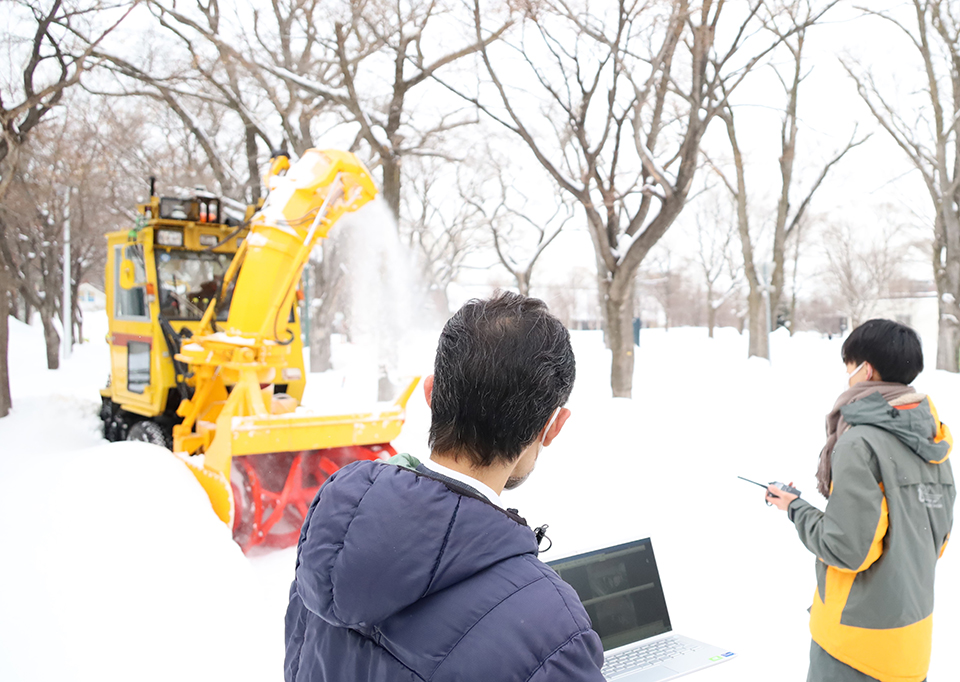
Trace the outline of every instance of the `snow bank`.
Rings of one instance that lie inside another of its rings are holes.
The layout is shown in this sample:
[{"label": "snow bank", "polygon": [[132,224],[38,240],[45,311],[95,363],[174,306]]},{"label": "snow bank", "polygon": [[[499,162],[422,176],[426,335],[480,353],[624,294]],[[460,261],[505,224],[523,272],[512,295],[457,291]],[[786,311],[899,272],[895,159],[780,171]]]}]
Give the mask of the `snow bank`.
[{"label": "snow bank", "polygon": [[[96,445],[103,442],[98,414],[100,407],[99,389],[105,385],[109,372],[109,349],[103,339],[107,329],[106,312],[87,312],[84,330],[85,343],[75,346],[72,357],[62,361],[60,370],[46,370],[46,350],[40,325],[30,326],[9,317],[10,332],[9,366],[13,407],[11,414],[0,421],[0,451],[27,452],[34,456]],[[6,469],[22,463],[21,458],[0,456],[0,476]]]},{"label": "snow bank", "polygon": [[[277,624],[276,607],[267,608],[261,578],[230,537],[228,529],[213,515],[208,499],[186,467],[167,451],[144,443],[106,444],[100,433],[98,389],[105,384],[109,368],[105,313],[88,314],[84,332],[86,339],[56,371],[48,371],[41,329],[11,319],[10,371],[14,410],[0,422],[0,516],[6,523],[0,567],[0,679],[5,681],[88,680],[280,680],[278,659],[282,661],[282,624]],[[293,566],[272,572],[275,582],[281,575],[288,588]]]},{"label": "snow bank", "polygon": [[6,521],[4,560],[0,564],[0,669],[4,680],[266,680],[276,676],[276,659],[283,656],[276,623],[264,618],[254,574],[226,527],[211,512],[209,501],[185,466],[166,450],[143,443],[118,443],[65,453],[32,457],[27,449],[19,454],[31,462],[3,479],[0,514]]},{"label": "snow bank", "polygon": [[[611,398],[608,355],[599,332],[573,332],[579,375],[569,406],[574,413],[555,443],[543,451],[535,473],[525,485],[503,497],[534,525],[548,523],[554,547],[542,557],[547,560],[625,540],[652,536],[674,625],[679,632],[737,651],[739,658],[696,674],[695,682],[738,682],[767,679],[773,669],[782,682],[805,680],[809,640],[807,612],[815,586],[814,561],[783,514],[763,504],[762,491],[735,478],[794,481],[808,499],[823,508],[813,480],[823,438],[823,417],[847,381],[838,340],[778,331],[772,338],[773,362],[747,358],[747,337],[722,328],[711,341],[703,328],[641,331],[632,400]],[[45,371],[40,330],[15,326],[14,415],[0,421],[0,513],[10,529],[0,565],[0,680],[254,680],[278,682],[282,679],[283,617],[295,560],[295,549],[244,558],[185,467],[167,452],[144,444],[103,444],[97,433],[97,391],[106,375],[106,347],[96,337],[56,372]],[[334,345],[334,371],[310,376],[307,406],[343,408],[346,401],[370,408],[377,396],[377,361],[347,345]],[[960,548],[950,546],[938,569],[932,681],[960,678],[951,648],[960,635]],[[947,424],[960,424],[960,376],[928,369],[914,384],[929,392]],[[395,444],[398,450],[425,456],[429,413],[419,390],[409,402],[407,424]],[[430,373],[437,335],[419,335],[399,350],[403,374]]]}]

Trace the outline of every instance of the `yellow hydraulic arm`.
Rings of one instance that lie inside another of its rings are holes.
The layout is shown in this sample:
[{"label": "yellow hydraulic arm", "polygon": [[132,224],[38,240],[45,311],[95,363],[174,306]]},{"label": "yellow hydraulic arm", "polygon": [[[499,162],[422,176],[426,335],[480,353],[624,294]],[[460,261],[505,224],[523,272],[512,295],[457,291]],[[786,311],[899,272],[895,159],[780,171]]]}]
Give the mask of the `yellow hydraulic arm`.
[{"label": "yellow hydraulic arm", "polygon": [[219,517],[232,525],[233,503],[229,480],[232,456],[385,443],[399,435],[406,403],[416,385],[415,379],[395,403],[375,413],[330,416],[281,412],[274,407],[273,386],[277,375],[286,365],[290,347],[286,323],[295,299],[296,287],[313,247],[344,213],[357,210],[376,196],[377,191],[366,167],[352,154],[340,151],[310,149],[291,167],[285,157],[273,158],[266,182],[270,196],[251,220],[250,229],[225,276],[219,299],[232,295],[228,318],[221,331],[213,331],[217,301],[212,301],[202,321],[200,332],[183,345],[177,359],[189,365],[194,395],[180,404],[178,414],[184,420],[173,429],[174,451],[181,454],[205,488]]}]

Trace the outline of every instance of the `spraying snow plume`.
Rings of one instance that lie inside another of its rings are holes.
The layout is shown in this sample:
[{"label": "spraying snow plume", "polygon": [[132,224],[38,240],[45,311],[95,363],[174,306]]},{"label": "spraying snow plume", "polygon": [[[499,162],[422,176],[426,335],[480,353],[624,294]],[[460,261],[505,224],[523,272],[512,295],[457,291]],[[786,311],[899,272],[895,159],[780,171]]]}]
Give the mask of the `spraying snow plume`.
[{"label": "spraying snow plume", "polygon": [[405,336],[420,324],[414,303],[413,263],[408,250],[400,243],[396,221],[386,203],[378,198],[355,213],[344,216],[338,226],[342,263],[347,279],[346,294],[343,307],[346,331],[351,341],[375,362],[380,384],[379,400],[391,399],[399,367],[399,348]]}]

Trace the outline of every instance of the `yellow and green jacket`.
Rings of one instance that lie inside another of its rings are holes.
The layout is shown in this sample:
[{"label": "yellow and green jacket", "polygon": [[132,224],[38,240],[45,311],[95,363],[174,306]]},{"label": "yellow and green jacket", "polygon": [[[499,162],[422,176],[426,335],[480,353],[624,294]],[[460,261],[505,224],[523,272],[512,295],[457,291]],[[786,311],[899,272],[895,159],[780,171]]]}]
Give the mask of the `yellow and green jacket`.
[{"label": "yellow and green jacket", "polygon": [[930,660],[935,566],[947,543],[952,525],[955,490],[949,456],[953,440],[927,397],[914,393],[890,404],[877,392],[842,408],[843,419],[851,426],[837,441],[832,457],[832,487],[827,507],[823,513],[802,499],[793,500],[788,511],[803,544],[817,556],[817,589],[812,600],[810,626],[812,637],[832,657],[882,682],[921,682],[927,675]]}]

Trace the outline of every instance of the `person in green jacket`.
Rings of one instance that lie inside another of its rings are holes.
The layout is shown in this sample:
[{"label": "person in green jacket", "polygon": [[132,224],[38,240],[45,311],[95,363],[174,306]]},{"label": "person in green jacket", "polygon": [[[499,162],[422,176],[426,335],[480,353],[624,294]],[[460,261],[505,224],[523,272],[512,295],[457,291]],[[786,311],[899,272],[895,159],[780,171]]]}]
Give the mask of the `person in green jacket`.
[{"label": "person in green jacket", "polygon": [[946,546],[952,525],[955,490],[949,456],[952,445],[950,430],[941,422],[931,400],[909,385],[924,368],[920,340],[914,330],[896,322],[875,318],[856,328],[842,345],[842,358],[847,367],[849,389],[842,393],[826,419],[827,441],[820,455],[818,489],[829,501],[822,512],[801,498],[770,485],[765,499],[788,514],[805,546],[816,556],[817,587],[810,612],[811,650],[808,682],[922,682],[927,676],[931,650],[935,566]]}]

